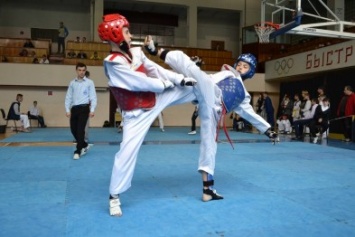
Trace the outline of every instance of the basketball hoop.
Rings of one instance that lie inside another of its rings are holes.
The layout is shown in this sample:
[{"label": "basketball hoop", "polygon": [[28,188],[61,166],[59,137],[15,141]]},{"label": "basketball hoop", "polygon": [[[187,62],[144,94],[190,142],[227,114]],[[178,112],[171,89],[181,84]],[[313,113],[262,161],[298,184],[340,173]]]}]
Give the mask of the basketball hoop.
[{"label": "basketball hoop", "polygon": [[279,29],[279,26],[280,25],[269,22],[263,22],[265,23],[255,24],[254,27],[256,32],[259,38],[259,43],[269,43],[270,38],[270,34],[274,32],[275,30]]}]

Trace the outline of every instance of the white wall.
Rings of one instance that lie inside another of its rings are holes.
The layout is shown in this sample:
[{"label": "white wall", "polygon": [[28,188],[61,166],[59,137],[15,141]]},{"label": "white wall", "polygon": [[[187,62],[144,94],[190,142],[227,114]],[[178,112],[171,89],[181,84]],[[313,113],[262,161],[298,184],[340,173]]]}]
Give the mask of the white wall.
[{"label": "white wall", "polygon": [[[21,106],[21,112],[27,112],[33,101],[37,100],[48,126],[55,127],[62,127],[68,125],[68,120],[65,115],[64,101],[68,84],[72,79],[76,77],[75,65],[52,65],[32,64],[0,63],[1,78],[0,85],[0,107],[8,111],[10,105],[16,98],[16,94],[20,93],[24,95],[24,100]],[[95,111],[95,116],[91,121],[91,126],[98,127],[102,126],[104,121],[109,119],[109,92],[106,90],[107,86],[107,81],[102,67],[87,66],[91,74],[91,78],[94,82],[97,90],[98,103],[100,104]]]},{"label": "white wall", "polygon": [[[75,65],[41,65],[27,64],[5,63],[0,63],[0,70],[1,74],[0,83],[0,108],[3,108],[7,112],[11,103],[16,100],[16,94],[20,93],[24,95],[24,100],[21,106],[21,112],[27,112],[33,101],[37,100],[39,105],[43,112],[44,117],[48,126],[55,127],[64,127],[68,126],[68,119],[65,115],[64,101],[68,83],[76,76]],[[98,104],[94,117],[90,122],[91,127],[101,127],[105,120],[109,120],[109,92],[107,89],[107,82],[102,66],[88,66],[91,75],[90,77],[94,82],[97,90]],[[191,116],[195,106],[189,103],[182,105],[176,106],[163,110],[165,126],[191,126]],[[265,84],[263,74],[258,74],[252,79],[246,81],[246,87],[251,92],[260,92],[267,91],[275,97],[274,101],[278,101],[278,84]],[[231,121],[227,119],[227,124],[230,125]]]}]

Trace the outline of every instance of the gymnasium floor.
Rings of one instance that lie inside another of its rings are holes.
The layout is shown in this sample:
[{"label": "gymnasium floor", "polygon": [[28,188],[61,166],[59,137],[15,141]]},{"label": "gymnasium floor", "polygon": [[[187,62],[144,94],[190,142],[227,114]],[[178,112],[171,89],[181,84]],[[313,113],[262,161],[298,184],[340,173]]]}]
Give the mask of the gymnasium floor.
[{"label": "gymnasium floor", "polygon": [[216,164],[215,187],[219,193],[224,195],[224,200],[205,203],[201,201],[202,186],[200,176],[196,170],[200,139],[198,135],[187,135],[188,127],[167,127],[163,134],[158,128],[152,127],[147,136],[140,152],[131,189],[121,195],[123,214],[121,218],[110,217],[108,213],[108,189],[114,155],[118,150],[122,135],[113,128],[90,128],[90,140],[94,145],[85,156],[78,160],[72,160],[74,148],[69,128],[35,128],[32,133],[23,133],[13,134],[9,130],[0,142],[0,237],[11,237],[106,237],[119,236],[160,237],[215,237],[239,236],[258,237],[289,237],[326,236],[343,237],[355,236],[355,143],[344,143],[334,140],[322,141],[318,144],[292,141],[288,135],[281,136],[281,142],[273,146],[264,135],[236,132],[229,132],[235,147],[234,151],[221,130]]}]

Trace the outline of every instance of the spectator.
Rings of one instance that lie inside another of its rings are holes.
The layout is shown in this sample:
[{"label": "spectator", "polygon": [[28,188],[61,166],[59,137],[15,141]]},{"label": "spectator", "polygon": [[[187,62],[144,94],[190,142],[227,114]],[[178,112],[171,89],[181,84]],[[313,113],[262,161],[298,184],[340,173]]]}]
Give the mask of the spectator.
[{"label": "spectator", "polygon": [[264,100],[263,95],[262,93],[259,93],[259,95],[256,105],[255,104],[256,109],[256,113],[262,117],[265,121],[267,120],[266,115],[264,104]]},{"label": "spectator", "polygon": [[30,39],[26,39],[26,41],[23,46],[25,48],[34,48],[34,46]]},{"label": "spectator", "polygon": [[8,114],[7,119],[16,120],[21,120],[22,126],[21,130],[19,131],[26,132],[30,132],[29,128],[30,126],[28,115],[20,112],[20,105],[23,100],[23,95],[21,94],[17,94],[16,99],[16,101],[12,103],[8,112]]},{"label": "spectator", "polygon": [[195,108],[192,115],[191,120],[192,123],[191,130],[188,134],[191,135],[195,135],[196,133],[196,120],[198,116],[198,105],[199,104],[195,105]]},{"label": "spectator", "polygon": [[33,104],[33,106],[29,109],[28,114],[29,119],[37,119],[39,124],[40,124],[41,128],[46,128],[47,126],[45,125],[43,116],[41,116],[41,112],[38,106],[37,105],[37,101],[34,101]]},{"label": "spectator", "polygon": [[58,43],[58,49],[57,53],[60,54],[65,54],[65,40],[69,33],[68,29],[65,27],[63,22],[58,23],[60,24],[58,31],[58,39],[57,37]]},{"label": "spectator", "polygon": [[317,88],[318,98],[321,97],[323,97],[323,99],[326,98],[325,90],[323,86],[320,86]]},{"label": "spectator", "polygon": [[35,57],[32,62],[34,64],[39,64],[39,61],[37,57]]},{"label": "spectator", "polygon": [[321,134],[327,130],[329,126],[329,117],[330,113],[329,100],[328,98],[324,98],[316,109],[314,116],[312,120],[309,124],[310,133],[312,138],[313,138],[313,143],[317,143],[319,135]]},{"label": "spectator", "polygon": [[300,119],[301,115],[300,116],[300,111],[301,101],[298,94],[295,94],[294,97],[293,107],[292,114],[292,119],[291,124],[293,124],[293,122],[299,119]]},{"label": "spectator", "polygon": [[264,101],[264,105],[266,114],[267,122],[271,125],[271,129],[273,129],[275,125],[274,114],[274,108],[271,100],[266,91],[265,93],[264,91],[263,95]]},{"label": "spectator", "polygon": [[[323,102],[323,99],[327,97],[325,93],[325,90],[323,86],[319,86],[317,89],[318,97],[318,102],[321,106]],[[328,102],[329,104],[329,101]]]},{"label": "spectator", "polygon": [[83,37],[82,39],[82,43],[86,43],[87,41],[86,37]]},{"label": "spectator", "polygon": [[204,61],[198,56],[195,56],[191,57],[191,59],[194,63],[195,62],[196,65],[200,67],[204,64]]},{"label": "spectator", "polygon": [[76,56],[76,54],[72,48],[67,54],[67,58],[75,58]]},{"label": "spectator", "polygon": [[232,111],[230,118],[233,119],[233,127],[232,131],[242,131],[244,128],[244,122],[243,118],[240,117],[237,113],[233,112]]},{"label": "spectator", "polygon": [[[319,105],[323,106],[323,100],[328,97],[326,96],[325,92],[325,88],[323,86],[319,86],[317,89],[318,97],[318,101]],[[326,138],[327,134],[328,133],[323,132],[323,137]],[[330,104],[328,99],[327,104],[330,109]]]},{"label": "spectator", "polygon": [[309,95],[308,91],[304,90],[302,92],[302,101],[300,107],[300,112],[301,118],[310,118],[311,116],[309,115],[311,110],[312,104]]},{"label": "spectator", "polygon": [[163,112],[159,113],[158,117],[158,121],[161,132],[165,132],[164,127],[163,113],[161,113]]},{"label": "spectator", "polygon": [[37,56],[35,51],[33,50],[31,50],[28,54],[29,57],[36,57]]},{"label": "spectator", "polygon": [[42,57],[39,62],[41,64],[49,64],[49,60],[46,54],[43,54]]},{"label": "spectator", "polygon": [[123,124],[122,109],[121,111],[120,107],[117,107],[115,116],[116,116],[117,116],[117,120],[116,121],[116,117],[115,117],[116,123],[116,127],[118,127],[118,133],[121,133],[123,129]]},{"label": "spectator", "polygon": [[81,49],[77,55],[77,58],[86,59],[87,59],[87,55],[88,54],[84,53]]},{"label": "spectator", "polygon": [[8,58],[6,56],[2,56],[2,62],[8,62]]},{"label": "spectator", "polygon": [[285,94],[282,101],[280,105],[280,109],[279,116],[281,116],[286,115],[288,119],[292,117],[293,104],[288,95],[289,94]]},{"label": "spectator", "polygon": [[19,56],[26,57],[28,56],[28,51],[26,49],[22,49],[19,54]]},{"label": "spectator", "polygon": [[101,57],[98,56],[98,52],[96,51],[95,50],[93,54],[90,58],[90,59],[95,60],[101,60]]},{"label": "spectator", "polygon": [[344,95],[341,100],[338,106],[337,115],[338,117],[343,119],[343,127],[344,141],[346,142],[350,142],[352,138],[353,140],[352,133],[352,124],[351,126],[352,120],[352,116],[355,115],[355,95],[353,89],[350,85],[348,85],[344,87]]},{"label": "spectator", "polygon": [[303,140],[303,134],[304,126],[309,124],[312,120],[313,118],[318,105],[318,99],[315,99],[315,98],[311,100],[311,106],[309,110],[302,118],[294,122],[295,133],[295,137],[291,139],[293,140]]},{"label": "spectator", "polygon": [[288,134],[290,134],[292,130],[291,125],[291,123],[288,117],[288,115],[284,114],[282,114],[277,121],[276,121],[278,125],[278,129],[279,133]]},{"label": "spectator", "polygon": [[77,36],[75,41],[73,42],[77,43],[80,43],[81,41],[79,36]]}]

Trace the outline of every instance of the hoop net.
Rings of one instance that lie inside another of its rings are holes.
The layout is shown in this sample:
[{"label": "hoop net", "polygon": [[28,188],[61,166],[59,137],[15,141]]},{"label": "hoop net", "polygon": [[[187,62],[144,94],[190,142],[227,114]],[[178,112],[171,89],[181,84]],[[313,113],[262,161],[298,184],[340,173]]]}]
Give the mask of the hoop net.
[{"label": "hoop net", "polygon": [[264,22],[262,25],[262,23],[254,25],[255,30],[259,38],[259,42],[262,43],[269,43],[270,38],[270,34],[274,32],[275,30],[279,29],[279,25],[277,24],[272,23],[268,22]]}]

